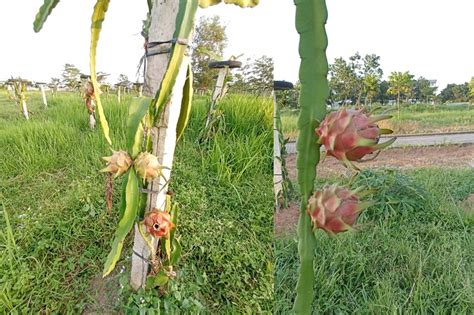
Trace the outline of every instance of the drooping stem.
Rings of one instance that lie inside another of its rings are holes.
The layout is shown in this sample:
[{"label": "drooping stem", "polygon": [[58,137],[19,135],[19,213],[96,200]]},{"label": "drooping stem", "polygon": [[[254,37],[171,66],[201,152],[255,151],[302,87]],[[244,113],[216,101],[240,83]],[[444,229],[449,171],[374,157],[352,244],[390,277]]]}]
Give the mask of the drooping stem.
[{"label": "drooping stem", "polygon": [[317,143],[315,131],[319,121],[322,121],[326,113],[326,100],[329,95],[329,90],[327,78],[328,66],[326,54],[327,40],[325,25],[327,18],[327,10],[325,0],[301,0],[296,2],[296,27],[300,36],[299,51],[301,61],[299,73],[299,77],[301,84],[300,104],[301,110],[298,122],[299,135],[297,145],[297,161],[298,179],[301,195],[300,217],[298,224],[298,251],[300,259],[299,276],[296,291],[297,295],[295,300],[294,309],[295,314],[311,314],[311,309],[313,297],[314,277],[313,265],[316,242],[309,217],[306,213],[306,204],[312,192],[316,175],[315,170],[320,158],[320,147]]}]

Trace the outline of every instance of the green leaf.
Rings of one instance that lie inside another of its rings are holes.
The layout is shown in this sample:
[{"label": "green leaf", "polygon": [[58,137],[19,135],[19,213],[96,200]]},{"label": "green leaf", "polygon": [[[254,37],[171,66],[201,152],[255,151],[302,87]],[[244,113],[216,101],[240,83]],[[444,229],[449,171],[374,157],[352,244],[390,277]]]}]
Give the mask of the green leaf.
[{"label": "green leaf", "polygon": [[171,253],[170,265],[175,265],[178,261],[181,255],[182,251],[182,247],[180,243],[179,239],[173,239],[172,245],[173,249]]},{"label": "green leaf", "polygon": [[181,105],[181,109],[176,131],[177,139],[176,141],[179,141],[188,123],[191,111],[192,106],[193,88],[193,75],[190,63],[187,71],[187,78],[184,85],[183,90],[183,96]]},{"label": "green leaf", "polygon": [[121,254],[124,240],[132,228],[134,224],[137,213],[139,202],[139,181],[135,171],[132,167],[129,172],[125,194],[126,207],[123,216],[119,222],[115,235],[111,250],[104,265],[103,278],[112,272]]},{"label": "green leaf", "polygon": [[160,271],[158,274],[149,276],[147,277],[145,287],[147,290],[155,288],[159,286],[162,286],[169,282],[169,278],[168,276],[164,271]]},{"label": "green leaf", "polygon": [[[159,119],[161,111],[162,111],[170,96],[178,74],[180,66],[182,62],[185,51],[186,53],[187,46],[182,44],[175,43],[173,44],[169,64],[159,88],[156,93],[153,106],[155,108],[154,113],[155,120],[154,123]],[[174,38],[184,39],[188,39],[194,23],[194,18],[198,3],[198,0],[180,0],[179,9],[176,21],[176,29],[174,34]]]},{"label": "green leaf", "polygon": [[127,122],[127,128],[126,132],[127,146],[128,152],[133,159],[142,151],[143,137],[143,128],[142,121],[145,116],[146,115],[152,99],[144,97],[142,98],[134,98],[131,104],[130,104]]},{"label": "green leaf", "polygon": [[129,173],[128,171],[123,177],[121,193],[121,201],[119,211],[119,219],[123,219],[122,218],[125,212],[126,206],[126,190],[128,181]]},{"label": "green leaf", "polygon": [[170,213],[171,217],[171,220],[174,225],[174,229],[170,232],[170,239],[173,240],[174,238],[175,232],[177,228],[178,224],[179,208],[178,204],[175,203]]},{"label": "green leaf", "polygon": [[326,100],[329,95],[329,90],[327,78],[328,64],[326,55],[327,39],[325,28],[327,17],[327,10],[325,0],[296,0],[296,29],[300,36],[299,51],[301,62],[299,72],[299,77],[301,84],[301,89],[299,102],[301,109],[298,121],[299,135],[297,145],[297,159],[298,181],[301,193],[301,200],[300,215],[298,225],[298,251],[300,259],[299,276],[296,290],[297,294],[294,304],[294,313],[299,314],[312,314],[312,308],[314,277],[313,264],[316,241],[309,217],[306,213],[307,202],[313,190],[316,174],[315,170],[320,158],[320,147],[317,143],[315,132],[318,122],[323,120],[326,114]]},{"label": "green leaf", "polygon": [[40,8],[36,16],[33,24],[35,32],[39,32],[42,28],[48,17],[59,2],[61,0],[44,0],[43,4]]},{"label": "green leaf", "polygon": [[101,102],[100,97],[100,87],[97,80],[96,71],[96,56],[97,46],[103,22],[105,18],[105,14],[108,8],[110,0],[97,0],[94,9],[92,17],[91,30],[90,58],[90,71],[91,79],[94,89],[94,94],[96,101],[97,108],[99,116],[100,123],[105,137],[110,146],[112,143],[109,133],[109,128]]},{"label": "green leaf", "polygon": [[162,286],[166,284],[169,280],[169,277],[162,271],[158,272],[154,278],[154,286]]},{"label": "green leaf", "polygon": [[[246,7],[253,7],[259,4],[259,0],[225,0],[223,1],[227,4],[232,4],[237,5],[243,8]],[[199,6],[202,8],[206,8],[210,6],[218,4],[222,2],[222,0],[199,0]]]}]

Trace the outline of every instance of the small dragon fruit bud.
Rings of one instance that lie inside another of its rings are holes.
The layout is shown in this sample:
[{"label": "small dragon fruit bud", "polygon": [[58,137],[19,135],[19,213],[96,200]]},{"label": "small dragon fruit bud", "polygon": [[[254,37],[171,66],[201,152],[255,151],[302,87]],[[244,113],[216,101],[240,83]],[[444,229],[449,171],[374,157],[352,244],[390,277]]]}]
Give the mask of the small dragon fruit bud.
[{"label": "small dragon fruit bud", "polygon": [[155,208],[150,212],[146,215],[143,222],[149,234],[153,235],[153,236],[158,238],[163,236],[168,237],[170,232],[174,227],[174,225],[171,221],[171,217],[169,213]]},{"label": "small dragon fruit bud", "polygon": [[144,180],[153,179],[161,175],[161,170],[162,168],[158,161],[157,157],[147,152],[142,152],[136,157],[135,162],[135,168],[139,176]]},{"label": "small dragon fruit bud", "polygon": [[357,191],[350,191],[349,189],[335,185],[325,186],[321,191],[315,192],[308,202],[307,211],[311,219],[314,228],[320,228],[324,230],[329,234],[334,234],[346,231],[351,230],[355,223],[361,211],[370,206],[373,205],[373,202],[360,202],[360,196],[357,195]]},{"label": "small dragon fruit bud", "polygon": [[329,113],[316,130],[316,133],[319,138],[319,143],[325,146],[327,154],[334,157],[355,168],[351,161],[361,161],[364,156],[386,148],[394,142],[397,138],[393,138],[384,143],[379,143],[381,134],[391,134],[392,130],[379,128],[375,123],[381,120],[392,118],[388,115],[371,116],[364,113],[364,109],[359,110],[345,109],[344,108],[336,112]]},{"label": "small dragon fruit bud", "polygon": [[113,152],[112,156],[105,157],[101,158],[107,162],[107,167],[101,170],[101,172],[109,172],[113,174],[117,177],[125,173],[129,169],[133,162],[131,158],[127,152],[123,151],[113,151]]}]

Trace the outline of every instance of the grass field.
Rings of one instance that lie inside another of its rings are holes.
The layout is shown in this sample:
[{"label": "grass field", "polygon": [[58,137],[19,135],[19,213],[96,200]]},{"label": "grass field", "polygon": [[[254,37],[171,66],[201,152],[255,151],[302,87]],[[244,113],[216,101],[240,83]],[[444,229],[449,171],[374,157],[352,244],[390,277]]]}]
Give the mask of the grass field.
[{"label": "grass field", "polygon": [[[101,280],[101,271],[110,246],[118,216],[120,178],[115,181],[114,210],[110,215],[105,208],[105,175],[97,172],[104,165],[99,158],[110,153],[100,130],[90,131],[85,107],[78,95],[59,96],[49,99],[49,108],[44,110],[37,95],[30,99],[31,120],[26,122],[18,109],[0,95],[0,188],[0,281],[0,313],[99,313],[121,310],[134,314],[156,308],[164,309],[168,313],[247,313],[252,312],[270,313],[273,306],[273,276],[272,105],[271,100],[240,96],[229,96],[222,102],[225,118],[225,128],[216,136],[207,149],[201,147],[196,140],[204,121],[206,99],[195,100],[189,127],[177,148],[171,188],[181,209],[179,232],[182,236],[183,256],[177,267],[178,275],[167,297],[159,299],[156,292],[130,292],[127,281],[130,263],[131,239],[127,239],[122,260],[117,272],[105,280]],[[104,103],[116,148],[124,147],[124,124],[129,99],[120,104],[112,99]]]},{"label": "grass field", "polygon": [[[383,121],[382,124],[384,127],[392,129],[397,134],[431,133],[436,132],[470,131],[474,131],[474,106],[466,107],[468,106],[424,105],[412,105],[402,107],[401,115],[398,121],[397,112],[393,111],[392,115],[395,116],[391,120]],[[284,110],[281,116],[284,136],[294,139],[297,137],[297,119],[299,111],[289,110]]]},{"label": "grass field", "polygon": [[[390,170],[364,171],[358,177],[353,186],[363,185],[375,190],[373,197],[377,204],[363,212],[359,221],[359,231],[340,234],[333,238],[329,237],[320,230],[316,232],[317,244],[314,268],[316,280],[313,308],[315,314],[471,314],[474,307],[474,291],[472,283],[474,272],[474,209],[462,203],[469,195],[474,193],[474,169],[443,169],[425,168],[408,171]],[[275,288],[275,314],[288,314],[293,304],[298,262],[297,243],[295,234],[279,235],[276,241]],[[324,182],[337,182],[335,178],[319,179],[317,186],[321,186]]]}]

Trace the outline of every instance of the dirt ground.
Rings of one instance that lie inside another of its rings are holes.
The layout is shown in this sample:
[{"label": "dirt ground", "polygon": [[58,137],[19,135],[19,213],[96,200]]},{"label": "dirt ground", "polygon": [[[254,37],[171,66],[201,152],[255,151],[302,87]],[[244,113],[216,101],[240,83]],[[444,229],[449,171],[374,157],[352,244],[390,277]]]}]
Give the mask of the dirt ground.
[{"label": "dirt ground", "polygon": [[[393,167],[405,169],[424,167],[470,167],[474,168],[474,144],[462,145],[428,147],[417,147],[395,148],[383,151],[374,161],[356,164],[361,168]],[[297,222],[299,211],[299,204],[295,202],[291,202],[288,208],[276,213],[274,218],[275,234],[279,235],[293,232]],[[347,169],[338,161],[332,157],[327,157],[323,162],[318,165],[317,172],[318,176],[324,178],[343,173],[350,173],[351,171]],[[296,181],[296,155],[289,155],[286,159],[286,166],[291,180]]]}]

